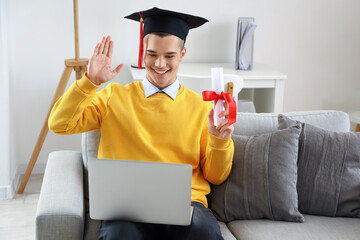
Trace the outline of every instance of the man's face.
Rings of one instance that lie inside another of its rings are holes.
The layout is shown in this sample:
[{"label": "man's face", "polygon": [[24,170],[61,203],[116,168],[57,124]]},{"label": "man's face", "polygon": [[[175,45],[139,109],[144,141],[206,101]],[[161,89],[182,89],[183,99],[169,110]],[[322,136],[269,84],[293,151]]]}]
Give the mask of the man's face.
[{"label": "man's face", "polygon": [[180,44],[181,39],[176,36],[172,35],[162,37],[152,34],[148,34],[146,38],[144,49],[144,63],[146,68],[146,72],[148,80],[159,89],[163,89],[167,87],[173,83],[176,79],[177,74],[180,63],[184,57],[186,52],[186,48],[181,49]]}]

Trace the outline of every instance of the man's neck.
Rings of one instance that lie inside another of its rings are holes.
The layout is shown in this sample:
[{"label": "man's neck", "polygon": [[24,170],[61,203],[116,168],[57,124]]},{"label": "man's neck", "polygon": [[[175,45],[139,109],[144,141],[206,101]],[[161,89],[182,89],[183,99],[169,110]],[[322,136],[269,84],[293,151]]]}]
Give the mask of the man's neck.
[{"label": "man's neck", "polygon": [[160,90],[162,90],[168,87],[174,83],[175,82],[177,78],[176,78],[168,84],[166,85],[161,86],[154,82],[146,76],[146,77],[151,84],[152,84]]}]

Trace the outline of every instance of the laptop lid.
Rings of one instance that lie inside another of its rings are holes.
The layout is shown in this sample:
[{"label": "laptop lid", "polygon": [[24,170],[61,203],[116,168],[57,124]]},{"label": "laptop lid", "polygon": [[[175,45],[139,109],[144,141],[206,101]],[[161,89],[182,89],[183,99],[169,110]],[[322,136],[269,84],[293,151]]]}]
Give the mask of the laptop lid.
[{"label": "laptop lid", "polygon": [[88,163],[90,217],[93,219],[106,220],[124,220],[136,222],[179,225],[190,225],[192,213],[191,200],[192,166],[187,164],[179,164],[152,162],[134,161],[123,160],[101,159],[91,158]]}]

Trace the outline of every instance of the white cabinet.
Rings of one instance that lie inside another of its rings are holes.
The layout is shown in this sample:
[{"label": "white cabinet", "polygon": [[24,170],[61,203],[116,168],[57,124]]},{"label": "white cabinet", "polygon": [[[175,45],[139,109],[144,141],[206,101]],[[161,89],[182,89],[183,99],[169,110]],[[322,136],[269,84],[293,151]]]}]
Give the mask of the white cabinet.
[{"label": "white cabinet", "polygon": [[[204,78],[211,78],[211,67],[224,67],[224,74],[238,75],[243,78],[243,88],[238,97],[240,99],[249,99],[253,101],[257,112],[283,112],[283,101],[285,80],[287,76],[280,72],[260,63],[255,63],[252,70],[250,71],[235,70],[233,63],[180,63],[179,72],[178,70],[179,79],[182,75],[187,77],[192,76],[194,80]],[[130,70],[134,81],[142,81],[145,76],[145,70],[140,70],[132,67]]]}]

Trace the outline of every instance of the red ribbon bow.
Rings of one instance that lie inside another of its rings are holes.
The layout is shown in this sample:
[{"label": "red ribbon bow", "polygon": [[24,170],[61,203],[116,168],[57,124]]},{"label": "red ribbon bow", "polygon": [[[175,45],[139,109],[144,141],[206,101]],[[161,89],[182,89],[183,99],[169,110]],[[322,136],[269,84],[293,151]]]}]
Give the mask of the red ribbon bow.
[{"label": "red ribbon bow", "polygon": [[229,104],[229,108],[228,123],[229,126],[236,122],[236,103],[234,99],[232,97],[230,93],[226,93],[222,92],[219,94],[218,94],[214,91],[204,91],[202,92],[203,100],[206,101],[214,101],[214,105],[216,105],[219,99],[220,100],[224,100]]}]

